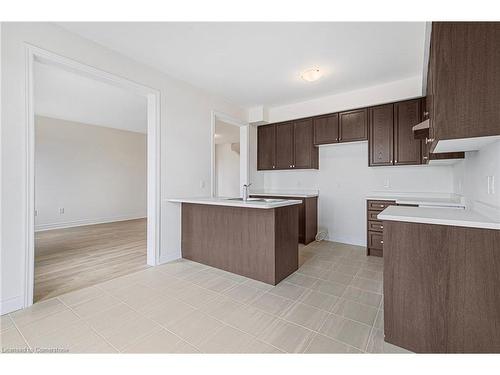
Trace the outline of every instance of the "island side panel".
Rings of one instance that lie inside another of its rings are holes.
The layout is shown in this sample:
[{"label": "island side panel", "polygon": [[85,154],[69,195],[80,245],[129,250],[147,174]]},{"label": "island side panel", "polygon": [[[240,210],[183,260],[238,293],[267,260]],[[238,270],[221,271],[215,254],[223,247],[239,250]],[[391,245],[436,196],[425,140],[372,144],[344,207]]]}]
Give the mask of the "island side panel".
[{"label": "island side panel", "polygon": [[191,260],[271,284],[275,285],[275,228],[274,209],[268,209],[248,208],[182,203],[182,257]]},{"label": "island side panel", "polygon": [[298,269],[298,230],[297,230],[300,205],[294,205],[275,209],[275,226],[276,230],[275,261],[275,284],[277,284]]}]

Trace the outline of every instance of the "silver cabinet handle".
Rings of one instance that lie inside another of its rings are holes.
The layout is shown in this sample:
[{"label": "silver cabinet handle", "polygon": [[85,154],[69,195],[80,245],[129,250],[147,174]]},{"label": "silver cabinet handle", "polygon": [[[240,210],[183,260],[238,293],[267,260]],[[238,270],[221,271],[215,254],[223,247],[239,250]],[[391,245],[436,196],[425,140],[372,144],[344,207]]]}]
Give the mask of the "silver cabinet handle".
[{"label": "silver cabinet handle", "polygon": [[382,240],[379,242],[382,244],[385,242]]},{"label": "silver cabinet handle", "polygon": [[427,111],[426,110],[423,114],[425,118],[426,117],[429,116],[429,112]]},{"label": "silver cabinet handle", "polygon": [[383,229],[383,225],[381,225],[380,228]]},{"label": "silver cabinet handle", "polygon": [[427,156],[423,156],[423,159],[426,160],[429,158]]},{"label": "silver cabinet handle", "polygon": [[434,138],[428,138],[430,139],[426,138],[425,142],[426,144],[431,143],[434,141]]}]

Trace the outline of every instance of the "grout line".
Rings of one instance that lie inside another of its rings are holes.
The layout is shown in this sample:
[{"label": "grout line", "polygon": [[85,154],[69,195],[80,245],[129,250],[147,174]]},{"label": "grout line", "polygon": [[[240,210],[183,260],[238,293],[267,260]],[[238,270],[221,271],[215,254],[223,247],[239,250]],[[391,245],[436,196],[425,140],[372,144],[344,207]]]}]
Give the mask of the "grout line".
[{"label": "grout line", "polygon": [[17,324],[14,320],[10,315],[10,314],[11,313],[7,314],[9,318],[12,322],[15,328],[22,338],[26,345],[29,349],[31,353],[33,353],[33,349],[24,335],[21,331]]}]

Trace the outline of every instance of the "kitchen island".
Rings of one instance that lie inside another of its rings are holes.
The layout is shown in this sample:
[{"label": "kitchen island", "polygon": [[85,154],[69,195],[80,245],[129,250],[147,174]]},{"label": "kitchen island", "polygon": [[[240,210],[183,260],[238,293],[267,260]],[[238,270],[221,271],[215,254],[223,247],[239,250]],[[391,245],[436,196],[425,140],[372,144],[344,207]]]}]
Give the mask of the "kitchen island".
[{"label": "kitchen island", "polygon": [[261,199],[251,198],[247,201],[236,199],[212,198],[169,199],[169,201],[181,203],[181,245],[182,257],[194,261],[270,284],[275,285],[298,269],[298,212],[301,200]]}]

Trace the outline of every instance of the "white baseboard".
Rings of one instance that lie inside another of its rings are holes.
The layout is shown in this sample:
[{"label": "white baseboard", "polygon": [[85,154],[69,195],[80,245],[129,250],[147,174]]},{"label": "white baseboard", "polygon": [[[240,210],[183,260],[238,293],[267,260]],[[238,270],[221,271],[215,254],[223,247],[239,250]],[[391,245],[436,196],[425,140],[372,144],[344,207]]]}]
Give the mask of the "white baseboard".
[{"label": "white baseboard", "polygon": [[129,220],[146,218],[147,214],[143,213],[139,213],[134,215],[120,215],[111,217],[101,218],[82,219],[78,220],[64,222],[52,223],[43,224],[35,225],[35,232],[57,229],[61,229],[82,226],[106,223]]},{"label": "white baseboard", "polygon": [[325,240],[329,241],[347,244],[353,245],[366,247],[366,240],[361,240],[358,238],[353,238],[341,237],[333,238],[330,236]]},{"label": "white baseboard", "polygon": [[166,254],[162,256],[160,256],[159,263],[159,264],[163,264],[169,262],[182,258],[178,253],[169,253],[171,254]]},{"label": "white baseboard", "polygon": [[0,315],[1,315],[13,312],[20,309],[24,308],[24,300],[23,296],[15,296],[17,297],[13,297],[5,299],[0,301]]}]

